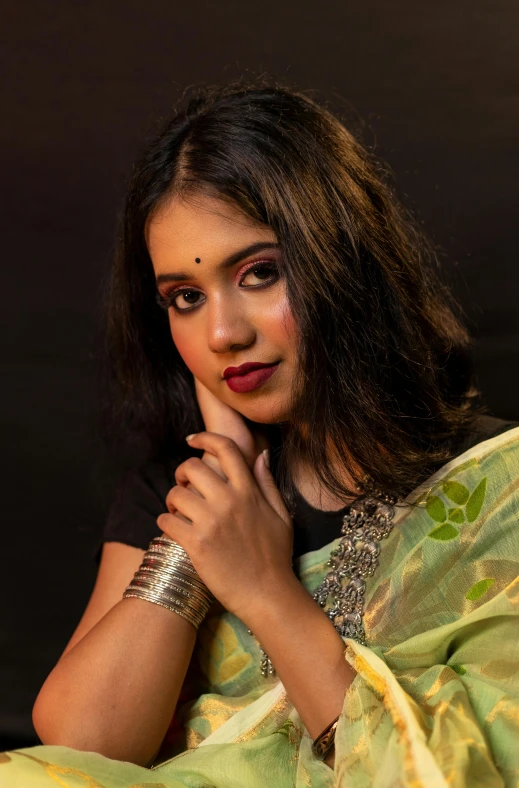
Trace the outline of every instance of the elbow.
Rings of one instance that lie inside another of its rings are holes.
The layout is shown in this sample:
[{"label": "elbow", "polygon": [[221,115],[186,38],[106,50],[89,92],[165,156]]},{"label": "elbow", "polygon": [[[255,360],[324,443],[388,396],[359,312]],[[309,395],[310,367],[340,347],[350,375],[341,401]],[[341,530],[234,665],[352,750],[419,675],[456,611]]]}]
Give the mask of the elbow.
[{"label": "elbow", "polygon": [[153,746],[153,751],[146,747],[146,742],[141,740],[137,746],[118,740],[115,731],[108,732],[103,730],[103,726],[98,719],[89,725],[88,720],[83,717],[82,722],[78,725],[76,716],[72,718],[64,712],[62,707],[58,710],[51,698],[47,698],[42,688],[34,704],[32,711],[32,720],[34,728],[42,744],[65,747],[79,751],[96,753],[112,760],[129,762],[142,767],[148,767],[153,761],[157,753],[157,745]]},{"label": "elbow", "polygon": [[54,715],[52,710],[46,700],[44,690],[44,684],[38,695],[32,709],[32,720],[33,726],[40,740],[44,744],[55,744],[53,727]]},{"label": "elbow", "polygon": [[77,750],[95,752],[103,754],[100,741],[101,725],[96,725],[94,720],[89,721],[88,715],[79,713],[72,695],[62,686],[54,680],[52,673],[42,687],[33,706],[32,713],[32,720],[34,728],[43,745],[62,746]]},{"label": "elbow", "polygon": [[57,710],[56,705],[52,703],[52,698],[48,698],[42,688],[34,704],[32,711],[32,720],[33,726],[40,740],[43,745],[63,746],[79,750],[89,750],[94,751],[95,748],[88,746],[88,742],[78,734],[73,725],[67,723],[66,714]]}]

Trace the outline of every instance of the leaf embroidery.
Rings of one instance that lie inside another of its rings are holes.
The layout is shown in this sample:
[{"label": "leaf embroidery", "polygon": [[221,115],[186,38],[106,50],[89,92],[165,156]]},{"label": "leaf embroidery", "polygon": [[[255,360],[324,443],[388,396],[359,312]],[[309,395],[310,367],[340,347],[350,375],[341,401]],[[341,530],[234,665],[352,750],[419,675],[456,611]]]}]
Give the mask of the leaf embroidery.
[{"label": "leaf embroidery", "polygon": [[[480,513],[484,502],[486,491],[487,477],[483,477],[472,493],[462,483],[451,480],[439,483],[436,489],[441,488],[446,497],[459,505],[447,509],[443,500],[437,495],[430,494],[425,501],[427,514],[437,523],[446,524],[446,519],[458,526],[466,521],[470,523],[474,522]],[[428,535],[433,538],[444,541],[455,538],[459,532],[450,525],[445,528],[436,528]]]},{"label": "leaf embroidery", "polygon": [[459,534],[458,530],[453,526],[447,523],[444,523],[431,531],[428,535],[431,538],[436,540],[443,541],[451,540],[457,537]]},{"label": "leaf embroidery", "polygon": [[443,489],[448,498],[455,503],[459,505],[464,505],[468,500],[471,492],[462,484],[456,481],[446,481],[443,485]]},{"label": "leaf embroidery", "polygon": [[431,518],[437,522],[442,523],[447,519],[447,515],[444,503],[438,496],[432,495],[428,497],[426,505],[426,509]]},{"label": "leaf embroidery", "polygon": [[472,493],[466,505],[466,513],[468,522],[473,522],[478,517],[484,502],[486,490],[487,477],[484,477],[480,482]]},{"label": "leaf embroidery", "polygon": [[449,520],[454,523],[458,524],[462,524],[465,520],[465,516],[462,508],[458,507],[449,509]]},{"label": "leaf embroidery", "polygon": [[478,581],[474,584],[469,590],[465,596],[466,600],[474,601],[480,599],[489,589],[495,582],[495,578],[489,578]]}]

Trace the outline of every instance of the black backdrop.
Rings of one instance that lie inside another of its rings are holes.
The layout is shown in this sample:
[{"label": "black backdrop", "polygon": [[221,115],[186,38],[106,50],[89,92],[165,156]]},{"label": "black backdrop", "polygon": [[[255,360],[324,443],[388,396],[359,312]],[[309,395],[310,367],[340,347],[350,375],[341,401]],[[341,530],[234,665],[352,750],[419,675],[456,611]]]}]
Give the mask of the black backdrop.
[{"label": "black backdrop", "polygon": [[481,385],[493,415],[519,420],[519,314],[516,306],[519,280],[516,263],[515,198],[519,177],[517,138],[519,116],[517,40],[519,5],[513,0],[436,0],[435,4],[403,0],[249,3],[227,0],[181,4],[163,0],[92,0],[88,2],[6,0],[3,7],[3,41],[0,50],[4,65],[1,136],[2,209],[2,309],[4,349],[2,417],[5,437],[3,485],[0,749],[36,742],[29,713],[37,691],[72,633],[92,588],[96,569],[92,555],[118,474],[95,434],[96,396],[93,340],[100,278],[109,260],[115,233],[115,218],[134,157],[149,134],[185,86],[202,81],[221,81],[263,71],[293,80],[303,89],[314,88],[339,111],[347,106],[366,123],[365,140],[394,170],[401,199],[412,208],[446,255],[448,276],[472,323]]}]

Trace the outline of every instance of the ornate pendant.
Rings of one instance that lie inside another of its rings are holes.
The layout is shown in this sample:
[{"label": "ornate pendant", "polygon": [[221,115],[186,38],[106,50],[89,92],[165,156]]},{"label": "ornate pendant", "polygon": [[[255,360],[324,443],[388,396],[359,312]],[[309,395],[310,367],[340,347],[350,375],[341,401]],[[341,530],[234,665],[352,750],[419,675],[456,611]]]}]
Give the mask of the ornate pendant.
[{"label": "ornate pendant", "polygon": [[[369,493],[356,499],[343,517],[341,532],[343,536],[339,544],[331,553],[327,564],[330,570],[312,595],[314,599],[324,611],[340,635],[353,639],[366,646],[366,637],[363,622],[366,583],[365,578],[373,575],[379,564],[380,541],[388,537],[393,528],[394,506],[398,499],[396,495],[371,488],[366,484]],[[270,659],[259,643],[261,654],[261,673],[263,677],[273,676],[276,672]],[[249,634],[254,635],[249,628]]]},{"label": "ornate pendant", "polygon": [[[260,644],[258,643],[260,650],[261,654],[260,667],[262,676],[266,678],[269,676],[273,676],[277,674],[276,673],[274,667],[270,659]],[[248,633],[253,636],[252,630],[248,629]]]},{"label": "ornate pendant", "polygon": [[367,645],[363,622],[366,583],[365,578],[373,575],[379,565],[380,541],[388,537],[393,527],[394,507],[398,497],[390,493],[380,493],[378,498],[372,493],[353,502],[348,513],[344,515],[341,532],[343,536],[338,546],[331,552],[328,564],[331,569],[312,595],[331,621],[341,636],[354,639],[363,645]]}]

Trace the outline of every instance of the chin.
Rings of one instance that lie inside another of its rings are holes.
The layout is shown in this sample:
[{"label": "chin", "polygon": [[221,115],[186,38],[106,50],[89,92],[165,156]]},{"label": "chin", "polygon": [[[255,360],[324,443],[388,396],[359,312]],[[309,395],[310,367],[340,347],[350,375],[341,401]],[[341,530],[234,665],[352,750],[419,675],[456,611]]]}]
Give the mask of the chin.
[{"label": "chin", "polygon": [[270,406],[264,407],[266,406],[258,401],[256,404],[241,408],[239,411],[245,419],[260,424],[265,424],[270,425],[279,424],[288,420],[288,416],[286,413],[284,408],[278,408]]}]

